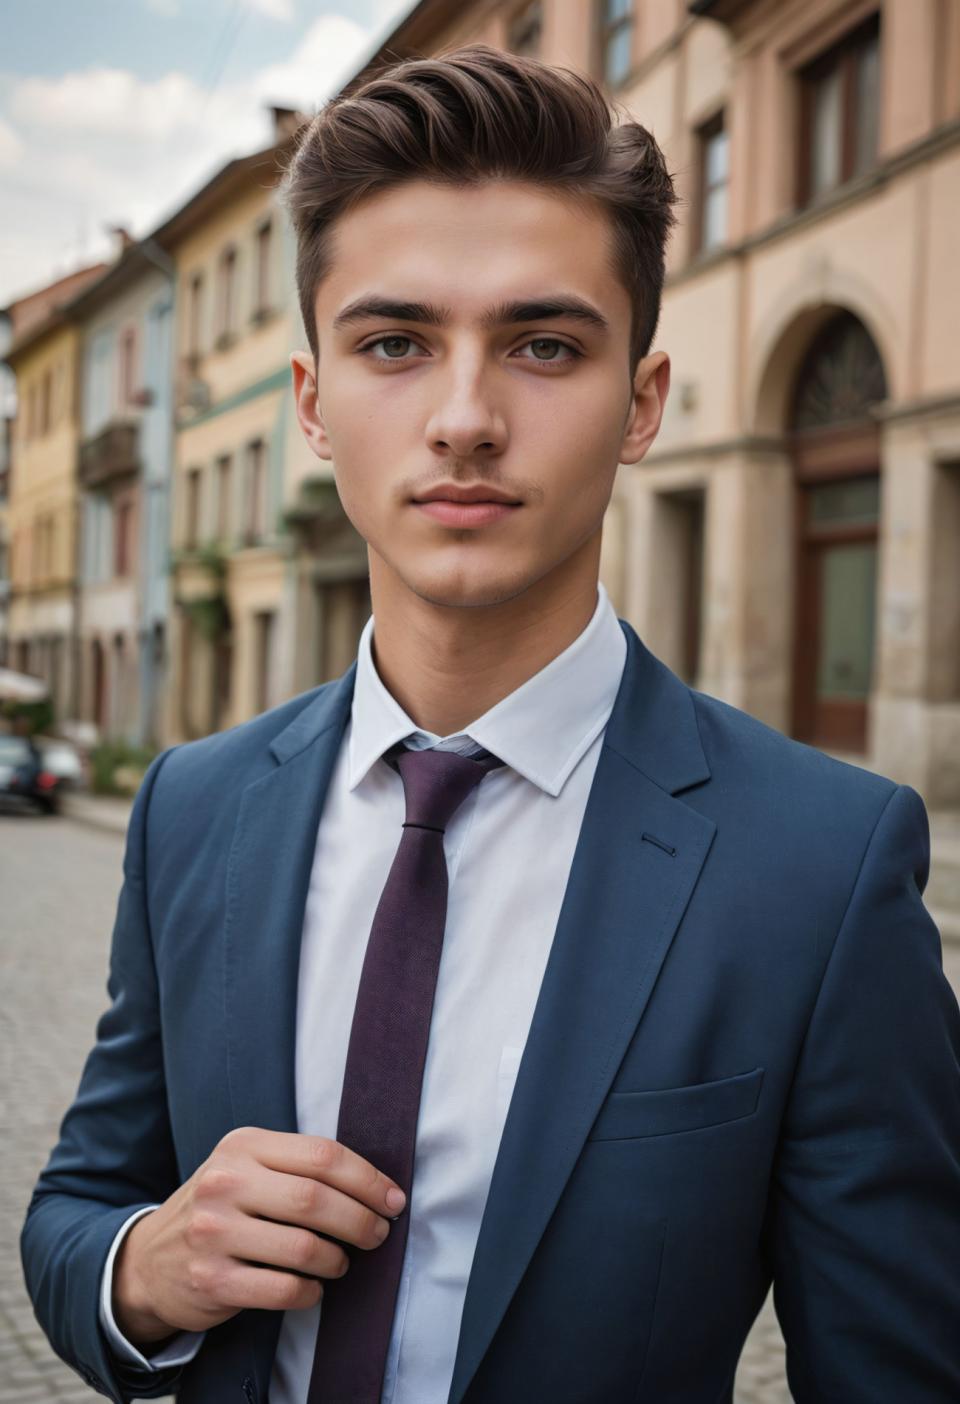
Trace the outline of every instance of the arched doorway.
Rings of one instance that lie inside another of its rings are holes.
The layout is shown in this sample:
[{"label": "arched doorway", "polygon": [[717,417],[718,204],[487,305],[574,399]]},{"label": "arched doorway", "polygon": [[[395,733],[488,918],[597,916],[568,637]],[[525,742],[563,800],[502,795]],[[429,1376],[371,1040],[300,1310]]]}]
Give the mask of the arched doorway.
[{"label": "arched doorway", "polygon": [[880,484],[879,430],[870,408],[887,397],[886,379],[878,349],[862,321],[843,310],[832,316],[815,336],[801,364],[792,395],[789,436],[796,483],[797,577],[793,704],[793,734],[797,739],[826,748],[863,753],[867,748],[868,701],[873,681]]}]

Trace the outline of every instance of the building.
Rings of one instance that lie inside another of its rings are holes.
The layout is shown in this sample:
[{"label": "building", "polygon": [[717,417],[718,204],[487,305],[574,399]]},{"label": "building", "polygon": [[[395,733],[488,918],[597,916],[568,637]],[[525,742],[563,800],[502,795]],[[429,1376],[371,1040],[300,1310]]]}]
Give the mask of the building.
[{"label": "building", "polygon": [[[10,585],[9,576],[9,535],[8,512],[10,472],[16,411],[16,383],[13,371],[0,359],[0,667],[6,666],[8,653],[8,609]],[[12,324],[7,310],[0,314],[0,358],[5,355],[12,337]]]},{"label": "building", "polygon": [[[420,0],[346,87],[350,89],[388,63],[477,39],[590,73],[660,141],[682,197],[655,346],[671,354],[672,387],[660,435],[642,464],[622,466],[606,521],[602,570],[611,597],[656,653],[689,681],[788,733],[916,786],[933,809],[960,803],[960,375],[951,336],[960,275],[960,0],[472,0]],[[76,486],[67,469],[77,430],[74,382],[79,332],[52,303],[80,293],[79,285],[21,301],[7,364],[17,373],[20,408],[10,451],[0,459],[0,577],[6,548],[11,581],[6,617],[0,583],[0,647],[15,664],[55,676],[59,706],[79,706],[127,735],[167,743],[233,724],[345,670],[370,607],[365,547],[341,510],[330,465],[316,460],[301,438],[290,390],[289,350],[305,343],[294,290],[292,239],[274,192],[302,117],[276,108],[273,144],[225,166],[99,287],[76,299],[87,354],[83,470],[87,539],[83,699],[68,655],[77,624],[71,581]],[[174,266],[173,446],[164,448],[162,382],[136,358],[165,355],[148,323],[170,260]],[[129,532],[140,541],[141,574],[118,585]],[[120,703],[110,693],[120,653],[130,681]],[[169,581],[160,567],[163,513],[169,515]],[[104,408],[123,375],[132,401]]]},{"label": "building", "polygon": [[78,607],[81,716],[95,723],[101,736],[142,746],[158,744],[161,730],[160,703],[165,687],[168,592],[169,483],[172,459],[172,376],[173,264],[161,247],[149,239],[139,243],[128,242],[120,259],[70,303],[68,314],[81,330],[81,439],[78,466],[81,513]]},{"label": "building", "polygon": [[79,427],[79,335],[63,310],[71,298],[104,269],[98,264],[76,272],[11,305],[4,313],[11,338],[3,361],[15,378],[14,419],[7,422],[5,531],[7,535],[9,576],[5,650],[8,665],[46,679],[58,723],[78,715],[76,612],[77,487],[76,468]]},{"label": "building", "polygon": [[157,232],[154,239],[171,253],[176,265],[175,491],[171,533],[173,610],[170,622],[171,664],[165,732],[168,740],[184,739],[239,722],[326,678],[338,675],[350,663],[369,605],[365,548],[341,510],[328,464],[319,464],[303,440],[295,416],[289,355],[305,341],[295,293],[292,238],[276,202],[276,187],[295,132],[304,120],[294,113],[275,108],[275,141],[269,148],[229,163]]},{"label": "building", "polygon": [[960,366],[954,348],[960,272],[960,4],[955,0],[600,0],[594,3],[421,0],[354,81],[387,62],[478,39],[594,74],[623,110],[654,131],[684,203],[669,251],[668,276],[656,346],[672,356],[672,389],[660,436],[642,464],[622,467],[605,529],[603,574],[613,600],[657,654],[690,682],[792,735],[916,786],[932,807],[960,803]]},{"label": "building", "polygon": [[[932,807],[960,801],[960,369],[951,348],[952,309],[960,297],[960,275],[950,251],[960,231],[960,7],[887,0],[882,5],[821,0],[805,4],[697,4],[677,46],[630,87],[634,108],[657,114],[674,166],[686,170],[690,215],[676,242],[659,343],[678,348],[678,396],[653,455],[623,486],[622,529],[634,548],[621,576],[629,608],[655,647],[676,662],[695,661],[698,683],[803,740],[849,755],[919,789]],[[700,608],[699,643],[683,657],[684,621]],[[665,600],[672,565],[675,606]]]}]

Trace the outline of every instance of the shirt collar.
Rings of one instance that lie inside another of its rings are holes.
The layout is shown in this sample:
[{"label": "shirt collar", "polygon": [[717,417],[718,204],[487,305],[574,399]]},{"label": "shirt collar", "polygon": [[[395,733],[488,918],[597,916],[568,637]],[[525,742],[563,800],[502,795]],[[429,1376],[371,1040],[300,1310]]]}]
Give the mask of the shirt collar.
[{"label": "shirt collar", "polygon": [[[627,651],[626,640],[603,584],[598,582],[597,604],[589,624],[561,654],[458,734],[467,734],[549,795],[558,795],[572,770],[606,724],[619,687]],[[404,739],[419,749],[447,739],[419,729],[381,681],[372,657],[373,615],[366,622],[359,641],[348,750],[348,785],[352,791],[389,747]]]}]

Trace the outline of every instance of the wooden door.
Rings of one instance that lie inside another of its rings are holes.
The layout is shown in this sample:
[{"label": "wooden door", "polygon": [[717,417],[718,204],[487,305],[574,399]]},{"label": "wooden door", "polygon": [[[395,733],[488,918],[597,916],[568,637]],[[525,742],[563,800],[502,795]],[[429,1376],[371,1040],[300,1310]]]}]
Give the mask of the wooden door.
[{"label": "wooden door", "polygon": [[873,683],[878,536],[879,476],[874,474],[801,489],[801,538],[798,580],[797,655],[794,732],[798,739],[829,749],[864,753],[867,749],[868,702]]},{"label": "wooden door", "polygon": [[794,388],[790,438],[796,485],[796,602],[793,689],[793,734],[800,740],[829,749],[865,753],[868,748],[869,697],[873,687],[880,508],[880,434],[874,407],[886,398],[886,380],[877,348],[865,326],[849,312],[838,311],[829,317],[807,351]]}]

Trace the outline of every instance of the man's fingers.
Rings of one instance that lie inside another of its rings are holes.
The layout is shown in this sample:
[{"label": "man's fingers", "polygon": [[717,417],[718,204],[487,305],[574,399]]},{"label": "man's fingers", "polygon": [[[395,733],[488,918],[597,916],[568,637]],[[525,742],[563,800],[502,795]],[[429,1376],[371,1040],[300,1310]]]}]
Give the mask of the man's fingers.
[{"label": "man's fingers", "polygon": [[300,1230],[321,1232],[366,1250],[377,1247],[388,1236],[390,1224],[387,1218],[333,1185],[310,1178],[270,1170],[258,1166],[250,1174],[236,1205],[241,1211],[282,1224],[298,1226]]},{"label": "man's fingers", "polygon": [[300,1277],[293,1273],[263,1267],[237,1264],[225,1273],[219,1299],[222,1306],[280,1311],[313,1307],[322,1299],[323,1283],[312,1277]]},{"label": "man's fingers", "polygon": [[343,1247],[320,1236],[309,1228],[277,1223],[235,1212],[217,1214],[208,1210],[195,1217],[187,1236],[188,1247],[205,1263],[204,1271],[229,1276],[235,1263],[279,1269],[313,1277],[334,1279],[343,1276],[350,1268],[350,1259]]},{"label": "man's fingers", "polygon": [[369,1162],[339,1142],[330,1138],[245,1127],[230,1132],[219,1144],[225,1149],[231,1145],[250,1154],[268,1169],[319,1181],[332,1186],[388,1218],[395,1218],[405,1206],[405,1196],[398,1185]]}]

